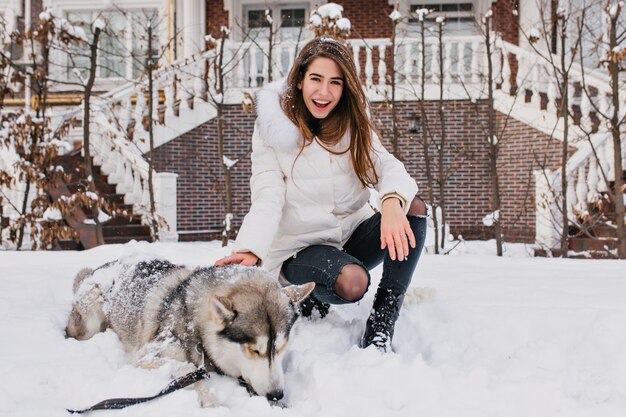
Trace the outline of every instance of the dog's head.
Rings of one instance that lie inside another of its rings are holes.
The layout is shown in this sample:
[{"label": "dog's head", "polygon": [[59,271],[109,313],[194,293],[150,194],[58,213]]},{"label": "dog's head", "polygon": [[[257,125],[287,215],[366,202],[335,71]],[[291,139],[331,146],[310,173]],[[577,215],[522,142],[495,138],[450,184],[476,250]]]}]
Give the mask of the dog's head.
[{"label": "dog's head", "polygon": [[297,305],[309,295],[314,288],[314,283],[281,287],[275,279],[258,268],[253,268],[252,272],[248,270],[246,276],[225,286],[210,297],[207,305],[208,324],[203,336],[204,347],[216,365],[228,375],[243,379],[257,394],[265,396],[271,400],[278,400],[283,397],[284,377],[282,362],[287,346],[291,329],[297,317]]}]

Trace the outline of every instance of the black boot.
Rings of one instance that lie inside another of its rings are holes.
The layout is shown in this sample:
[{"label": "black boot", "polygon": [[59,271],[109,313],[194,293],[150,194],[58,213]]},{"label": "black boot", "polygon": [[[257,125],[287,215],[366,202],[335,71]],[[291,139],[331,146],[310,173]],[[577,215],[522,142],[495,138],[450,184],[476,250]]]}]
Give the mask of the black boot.
[{"label": "black boot", "polygon": [[359,347],[364,348],[373,345],[382,352],[386,352],[391,350],[391,343],[393,336],[395,324],[404,298],[404,294],[394,294],[392,290],[383,288],[378,288],[374,301],[372,311],[367,321],[364,334]]},{"label": "black boot", "polygon": [[321,302],[311,294],[311,295],[301,302],[299,306],[301,316],[310,319],[313,313],[313,310],[317,310],[319,313],[321,318],[323,318],[329,313],[330,304]]}]

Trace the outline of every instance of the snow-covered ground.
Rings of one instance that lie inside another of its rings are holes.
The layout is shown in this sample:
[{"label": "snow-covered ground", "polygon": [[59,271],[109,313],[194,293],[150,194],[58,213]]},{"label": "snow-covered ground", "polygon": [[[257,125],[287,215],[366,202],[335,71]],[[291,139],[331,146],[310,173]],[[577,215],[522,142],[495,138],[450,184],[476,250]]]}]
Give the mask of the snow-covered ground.
[{"label": "snow-covered ground", "polygon": [[[626,409],[626,261],[595,261],[531,258],[523,245],[508,245],[505,258],[494,257],[494,242],[466,242],[456,249],[453,256],[423,255],[412,285],[428,289],[432,297],[417,303],[405,303],[396,329],[395,354],[382,354],[374,349],[361,350],[357,346],[372,300],[372,290],[359,305],[333,306],[326,319],[299,320],[294,327],[286,364],[286,408],[272,407],[261,397],[251,397],[231,379],[217,377],[217,395],[223,405],[211,410],[198,408],[194,390],[181,390],[153,402],[118,411],[96,411],[91,415],[132,416],[339,416],[535,417],[548,416],[623,417]],[[0,252],[0,416],[67,416],[66,407],[81,408],[110,397],[152,396],[170,381],[170,369],[143,370],[133,367],[114,333],[108,331],[84,342],[64,338],[63,332],[70,306],[73,275],[84,266],[93,266],[133,253],[149,253],[191,266],[209,265],[226,252],[216,242],[198,243],[152,244],[134,242],[124,245],[112,245],[81,252]],[[375,280],[380,278],[379,268],[372,273]]]}]

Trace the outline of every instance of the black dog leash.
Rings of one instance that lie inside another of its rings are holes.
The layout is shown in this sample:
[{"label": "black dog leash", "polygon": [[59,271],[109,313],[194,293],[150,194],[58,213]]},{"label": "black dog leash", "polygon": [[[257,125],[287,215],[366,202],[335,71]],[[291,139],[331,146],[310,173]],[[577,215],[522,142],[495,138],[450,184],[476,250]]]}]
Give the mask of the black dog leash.
[{"label": "black dog leash", "polygon": [[149,397],[127,398],[117,398],[104,400],[86,409],[80,410],[76,410],[68,409],[67,411],[73,414],[80,414],[96,410],[122,409],[129,406],[142,403],[147,402],[175,391],[186,387],[205,378],[208,378],[209,374],[204,367],[203,367],[196,370],[174,380],[170,383],[156,395]]}]

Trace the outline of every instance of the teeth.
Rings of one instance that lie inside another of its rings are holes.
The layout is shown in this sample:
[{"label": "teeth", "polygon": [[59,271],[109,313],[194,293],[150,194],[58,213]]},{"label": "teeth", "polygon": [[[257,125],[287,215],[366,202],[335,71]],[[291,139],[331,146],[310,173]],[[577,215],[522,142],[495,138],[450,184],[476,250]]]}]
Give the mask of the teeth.
[{"label": "teeth", "polygon": [[330,103],[330,101],[324,101],[312,100],[317,104],[322,105],[326,105]]}]

